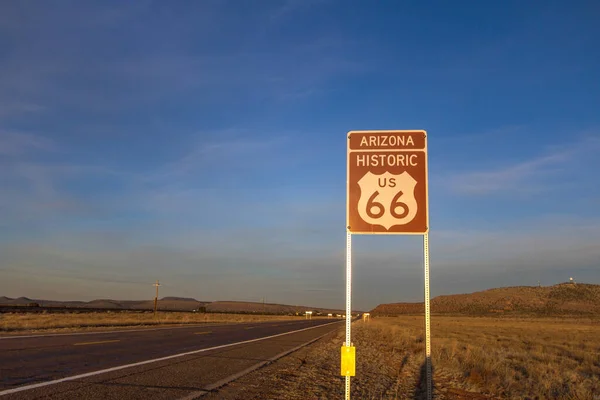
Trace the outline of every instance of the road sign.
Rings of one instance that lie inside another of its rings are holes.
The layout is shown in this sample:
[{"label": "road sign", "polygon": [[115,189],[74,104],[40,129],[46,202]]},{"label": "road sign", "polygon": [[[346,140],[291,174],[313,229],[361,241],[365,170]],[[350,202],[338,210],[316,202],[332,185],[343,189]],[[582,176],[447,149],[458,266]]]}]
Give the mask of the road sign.
[{"label": "road sign", "polygon": [[422,130],[389,130],[387,131],[350,131],[347,136],[347,231],[353,234],[424,234],[428,231],[427,134]]},{"label": "road sign", "polygon": [[350,131],[347,135],[347,208],[346,261],[346,340],[342,349],[341,373],[345,378],[345,399],[350,400],[350,381],[355,360],[351,354],[351,300],[352,252],[351,242],[352,234],[412,234],[423,235],[425,298],[425,319],[427,390],[427,400],[432,398],[431,351],[430,340],[429,238],[427,134],[424,130],[389,130],[385,131]]}]

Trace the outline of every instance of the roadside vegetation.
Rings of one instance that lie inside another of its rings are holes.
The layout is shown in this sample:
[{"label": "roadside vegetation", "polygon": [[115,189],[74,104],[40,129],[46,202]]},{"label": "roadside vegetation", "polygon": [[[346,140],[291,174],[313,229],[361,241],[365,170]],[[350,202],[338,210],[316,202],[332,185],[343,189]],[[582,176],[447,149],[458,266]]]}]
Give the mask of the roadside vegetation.
[{"label": "roadside vegetation", "polygon": [[[499,318],[434,316],[431,323],[432,339],[432,363],[434,371],[434,385],[439,396],[454,398],[476,398],[476,392],[489,398],[520,399],[600,399],[600,324],[598,320],[588,319]],[[381,333],[374,335],[391,339],[384,340],[394,342],[393,353],[405,348],[406,357],[422,360],[424,356],[424,318],[420,315],[374,319],[368,329]],[[419,389],[419,379],[415,383],[415,390]]]},{"label": "roadside vegetation", "polygon": [[[506,318],[433,316],[432,321],[432,354],[434,399],[532,399],[589,400],[600,399],[600,325],[597,320],[583,319],[512,319]],[[353,323],[353,342],[357,350],[356,377],[352,378],[352,399],[426,399],[424,324],[424,316],[403,316],[399,317],[379,317],[367,322],[359,321]],[[207,398],[228,400],[239,399],[255,400],[269,398],[306,400],[343,398],[345,380],[340,375],[340,348],[344,340],[344,330],[339,331],[260,370],[239,379],[236,383],[223,388]]]},{"label": "roadside vegetation", "polygon": [[[432,362],[441,384],[448,382],[451,386],[512,399],[600,399],[600,321],[593,319],[480,318],[458,317],[433,317],[432,322]],[[417,331],[423,324],[423,317],[384,318],[382,323],[404,335]]]},{"label": "roadside vegetation", "polygon": [[152,312],[108,312],[44,314],[22,313],[12,313],[0,314],[0,333],[18,333],[42,331],[60,331],[95,330],[102,328],[117,328],[141,326],[164,326],[188,324],[213,323],[236,323],[281,320],[297,320],[304,319],[304,316],[267,315],[246,314],[162,312],[158,312],[156,318]]}]

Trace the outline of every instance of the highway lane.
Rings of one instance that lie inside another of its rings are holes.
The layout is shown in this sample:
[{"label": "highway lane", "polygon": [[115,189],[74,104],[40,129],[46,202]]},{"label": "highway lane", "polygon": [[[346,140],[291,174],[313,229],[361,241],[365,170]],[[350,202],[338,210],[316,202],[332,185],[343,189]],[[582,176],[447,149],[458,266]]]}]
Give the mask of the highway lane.
[{"label": "highway lane", "polygon": [[[206,349],[215,349],[210,351],[182,356],[112,371],[46,387],[7,394],[15,398],[39,398],[51,393],[67,393],[66,398],[79,398],[81,389],[91,390],[84,398],[110,398],[115,392],[122,396],[124,388],[136,388],[135,393],[126,393],[127,399],[139,394],[138,383],[131,386],[124,382],[115,386],[106,382],[116,379],[144,380],[150,376],[148,372],[174,368],[177,372],[153,377],[154,386],[143,383],[140,387],[147,389],[155,386],[152,393],[145,392],[145,398],[160,398],[159,393],[177,391],[177,397],[184,392],[203,390],[216,381],[282,352],[341,326],[342,321],[320,320],[276,321],[257,323],[197,326],[171,329],[123,331],[85,335],[62,335],[0,339],[0,395],[12,389],[98,371],[142,362],[183,353],[192,353]],[[190,371],[194,371],[195,385],[188,387],[184,381],[177,380],[177,384],[165,385],[176,377],[180,379]],[[231,347],[227,344],[252,341],[269,336],[276,336],[267,340],[260,340]],[[103,387],[99,392],[90,388],[90,382],[95,382],[94,388]],[[212,357],[211,364],[206,364],[207,357]],[[230,357],[224,357],[223,353],[231,353]],[[300,331],[292,334],[285,332]]]}]

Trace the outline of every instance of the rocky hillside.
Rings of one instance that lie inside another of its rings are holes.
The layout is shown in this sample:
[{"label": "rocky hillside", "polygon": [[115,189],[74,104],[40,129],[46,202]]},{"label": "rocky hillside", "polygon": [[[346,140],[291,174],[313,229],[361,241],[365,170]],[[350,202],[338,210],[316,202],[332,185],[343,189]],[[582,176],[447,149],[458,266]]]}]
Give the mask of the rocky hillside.
[{"label": "rocky hillside", "polygon": [[[564,283],[546,287],[537,287],[525,286],[498,288],[468,294],[446,295],[436,297],[431,300],[431,313],[476,315],[489,314],[509,314],[562,315],[600,315],[600,285]],[[370,312],[374,315],[420,314],[424,312],[424,303],[394,303],[392,304],[381,304]]]}]

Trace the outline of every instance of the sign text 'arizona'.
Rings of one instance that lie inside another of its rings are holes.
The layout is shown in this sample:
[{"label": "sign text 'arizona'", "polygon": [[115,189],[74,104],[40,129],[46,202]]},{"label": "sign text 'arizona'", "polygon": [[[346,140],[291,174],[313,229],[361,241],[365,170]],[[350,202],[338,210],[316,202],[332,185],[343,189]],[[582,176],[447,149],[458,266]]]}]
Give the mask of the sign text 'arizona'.
[{"label": "sign text 'arizona'", "polygon": [[428,232],[427,134],[422,130],[400,131],[352,131],[348,132],[347,165],[347,230],[354,234],[423,234]]}]

